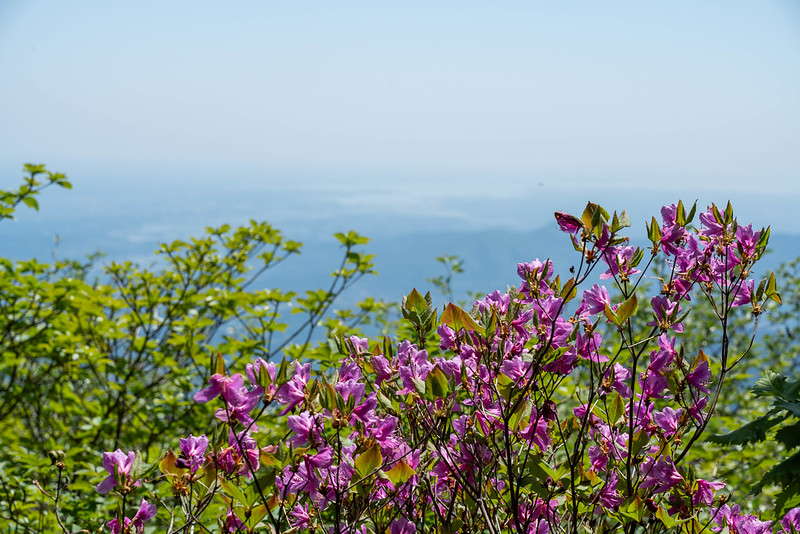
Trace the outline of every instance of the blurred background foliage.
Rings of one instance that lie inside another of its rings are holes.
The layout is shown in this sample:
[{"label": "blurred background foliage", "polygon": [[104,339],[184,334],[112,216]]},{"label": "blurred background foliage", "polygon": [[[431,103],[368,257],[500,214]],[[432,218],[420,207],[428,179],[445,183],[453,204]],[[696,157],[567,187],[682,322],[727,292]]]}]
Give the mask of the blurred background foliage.
[{"label": "blurred background foliage", "polygon": [[[362,250],[368,239],[353,232],[334,234],[342,248],[341,258],[333,266],[329,285],[299,293],[268,287],[268,271],[284,261],[296,261],[302,246],[265,222],[251,221],[248,226],[207,228],[204,236],[160,245],[156,267],[144,268],[129,262],[111,264],[92,281],[97,256],[81,261],[57,261],[53,264],[0,258],[0,451],[0,530],[7,532],[49,532],[57,530],[52,502],[57,474],[48,457],[48,450],[62,450],[66,453],[64,486],[60,491],[60,506],[67,529],[98,529],[106,519],[107,498],[93,491],[102,476],[98,469],[103,451],[140,450],[145,462],[154,462],[160,452],[176,446],[178,438],[211,426],[211,407],[192,402],[192,396],[207,380],[213,355],[224,354],[230,372],[244,372],[244,365],[254,359],[311,358],[324,367],[331,363],[332,351],[315,340],[359,332],[359,328],[386,315],[386,304],[371,299],[358,304],[354,310],[333,311],[335,299],[364,276],[373,273],[371,256]],[[0,217],[9,219],[22,204],[38,210],[37,195],[48,186],[71,187],[66,177],[40,166],[27,165],[24,183],[18,190],[0,193]]]}]

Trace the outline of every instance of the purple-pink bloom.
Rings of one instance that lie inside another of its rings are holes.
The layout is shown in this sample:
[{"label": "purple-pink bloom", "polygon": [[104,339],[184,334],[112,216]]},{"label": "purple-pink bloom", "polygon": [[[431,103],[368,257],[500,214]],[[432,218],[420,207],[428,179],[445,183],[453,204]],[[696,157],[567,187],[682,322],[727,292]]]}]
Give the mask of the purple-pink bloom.
[{"label": "purple-pink bloom", "polygon": [[404,340],[398,347],[398,358],[402,362],[408,361],[405,363],[401,363],[399,367],[398,372],[404,387],[396,393],[399,394],[405,394],[412,393],[416,391],[414,380],[419,380],[424,382],[428,374],[434,367],[432,363],[428,361],[428,354],[426,350],[418,350],[416,346]]},{"label": "purple-pink bloom", "polygon": [[600,492],[599,497],[601,505],[607,509],[616,510],[617,508],[624,500],[617,489],[619,478],[616,472],[611,472],[608,476],[605,484]]},{"label": "purple-pink bloom", "polygon": [[608,291],[605,287],[598,284],[594,284],[591,289],[584,291],[582,301],[580,307],[582,317],[584,314],[593,315],[603,314],[606,306],[611,306],[611,301]]},{"label": "purple-pink bloom", "polygon": [[521,437],[530,443],[535,445],[543,452],[551,445],[551,439],[548,433],[548,423],[543,414],[538,412],[536,407],[532,407],[528,426],[520,433]]},{"label": "purple-pink bloom", "polygon": [[672,436],[677,431],[682,413],[682,410],[675,410],[667,405],[662,411],[653,413],[653,420],[664,432],[664,436],[668,438]]},{"label": "purple-pink bloom", "polygon": [[771,522],[760,521],[755,515],[747,514],[741,516],[738,504],[732,506],[724,503],[719,509],[714,519],[717,524],[722,527],[728,527],[731,532],[745,534],[765,534],[770,531]]},{"label": "purple-pink bloom", "polygon": [[370,353],[369,346],[369,338],[360,338],[356,336],[350,336],[347,340],[352,349],[351,356],[354,356],[360,354],[366,354]]},{"label": "purple-pink bloom", "polygon": [[725,483],[721,482],[709,482],[700,478],[697,482],[697,490],[692,497],[692,502],[695,507],[702,503],[708,506],[712,505],[715,491],[725,487]]},{"label": "purple-pink bloom", "polygon": [[259,401],[262,393],[261,388],[249,392],[244,385],[244,379],[242,375],[237,373],[229,377],[219,374],[212,375],[209,380],[210,385],[194,395],[195,402],[205,403],[219,396],[223,398],[227,408],[217,410],[216,415],[221,421],[228,421],[232,419],[238,420],[245,425],[249,425],[253,422],[250,413]]},{"label": "purple-pink bloom", "polygon": [[390,525],[390,534],[414,534],[416,531],[416,525],[412,522],[405,518],[401,517],[394,520]]},{"label": "purple-pink bloom", "polygon": [[[371,361],[373,369],[376,375],[375,383],[376,387],[380,387],[381,383],[386,380],[391,379],[394,375],[395,371],[387,358],[382,355],[376,355],[372,357]],[[439,327],[440,331],[444,325]]]},{"label": "purple-pink bloom", "polygon": [[288,441],[296,447],[305,445],[310,442],[312,446],[318,442],[320,435],[321,425],[318,415],[312,415],[309,411],[305,411],[297,415],[292,415],[288,416],[288,427],[292,430],[294,435]]},{"label": "purple-pink bloom", "polygon": [[494,309],[501,315],[506,313],[510,304],[511,297],[509,293],[502,293],[498,290],[496,290],[482,299],[475,301],[475,304],[478,308],[478,312],[482,313],[489,310]]},{"label": "purple-pink bloom", "polygon": [[364,398],[362,402],[354,407],[351,413],[351,423],[355,420],[361,421],[362,423],[367,424],[374,418],[374,411],[377,407],[377,392],[372,392]]},{"label": "purple-pink bloom", "polygon": [[708,399],[705,395],[699,399],[695,399],[695,403],[689,407],[689,413],[695,421],[699,424],[703,424],[704,420],[704,416],[702,410],[706,407]]},{"label": "purple-pink bloom", "polygon": [[363,397],[365,392],[365,384],[360,382],[355,379],[341,379],[339,381],[334,387],[335,391],[339,393],[345,403],[352,397],[354,403],[359,403]]},{"label": "purple-pink bloom", "polygon": [[124,526],[120,524],[117,517],[108,522],[106,526],[111,529],[112,534],[134,533],[134,528],[136,534],[142,534],[144,531],[144,522],[154,517],[157,511],[157,505],[149,503],[143,498],[137,511],[133,518],[124,518],[123,522]]},{"label": "purple-pink bloom", "polygon": [[662,398],[667,397],[663,393],[669,386],[668,380],[659,372],[648,368],[645,372],[640,375],[641,396],[648,398]]},{"label": "purple-pink bloom", "polygon": [[188,438],[180,438],[181,455],[176,462],[176,467],[187,468],[191,469],[191,473],[195,473],[204,462],[204,455],[207,449],[209,442],[207,436],[203,435],[199,437],[195,437],[190,434]]},{"label": "purple-pink bloom", "polygon": [[231,429],[229,432],[229,444],[235,458],[242,460],[242,465],[237,474],[251,476],[251,472],[256,472],[260,466],[260,451],[256,441],[246,430],[235,435]]},{"label": "purple-pink bloom", "polygon": [[435,361],[444,374],[450,377],[456,376],[460,376],[461,369],[462,365],[462,360],[460,356],[456,355],[451,360],[447,360],[442,357],[437,358]]},{"label": "purple-pink bloom", "polygon": [[662,296],[654,296],[651,302],[653,313],[655,320],[647,323],[650,326],[656,326],[665,330],[671,328],[677,333],[682,333],[684,330],[684,325],[676,321],[681,309],[678,303]]},{"label": "purple-pink bloom", "polygon": [[[102,464],[109,474],[106,478],[97,485],[96,490],[98,493],[105,494],[118,485],[125,487],[129,487],[129,476],[136,456],[135,452],[131,451],[124,453],[119,449],[113,452],[104,452],[103,457]],[[137,487],[141,485],[141,481],[139,479],[132,485]],[[117,473],[123,480],[116,480]]]},{"label": "purple-pink bloom", "polygon": [[721,236],[723,233],[725,228],[724,223],[718,222],[714,214],[714,208],[710,208],[708,211],[700,213],[699,216],[700,221],[705,228],[701,228],[699,234],[703,236]]},{"label": "purple-pink bloom", "polygon": [[[258,358],[252,362],[246,365],[246,373],[252,385],[258,387],[260,374],[266,371],[270,384],[269,389],[265,394],[270,398],[276,393],[276,387],[275,383],[276,379],[276,366],[274,362],[267,362],[261,358]],[[262,391],[259,393],[264,394],[265,392]]]},{"label": "purple-pink bloom", "polygon": [[662,228],[661,246],[667,255],[677,256],[681,251],[680,245],[684,242],[684,238],[687,234],[685,228],[677,225],[667,226]]},{"label": "purple-pink bloom", "polygon": [[645,478],[640,487],[645,488],[653,486],[656,493],[664,492],[681,482],[683,478],[677,470],[671,458],[664,458],[657,460],[650,458],[642,464],[641,469]]},{"label": "purple-pink bloom", "polygon": [[561,231],[572,234],[579,232],[583,228],[583,224],[581,220],[574,216],[563,212],[555,212],[555,217],[558,225]]},{"label": "purple-pink bloom", "polygon": [[732,307],[737,307],[745,305],[750,305],[752,301],[752,296],[755,291],[754,280],[750,279],[740,284],[736,290],[734,299],[731,304]]},{"label": "purple-pink bloom", "polygon": [[671,226],[676,224],[677,220],[677,204],[673,204],[662,206],[661,211],[662,219],[665,226]]},{"label": "purple-pink bloom", "polygon": [[220,395],[224,395],[227,391],[232,390],[237,391],[243,387],[243,376],[237,373],[229,377],[216,373],[209,378],[209,386],[197,392],[194,396],[194,401],[198,403],[205,403],[215,398]]},{"label": "purple-pink bloom", "polygon": [[305,401],[305,388],[310,378],[311,367],[311,363],[303,364],[296,362],[295,367],[295,372],[291,380],[281,386],[276,393],[276,399],[281,403],[287,405],[281,412],[282,416],[299,404]]},{"label": "purple-pink bloom", "polygon": [[636,251],[636,247],[628,246],[626,247],[620,246],[608,248],[601,257],[606,264],[610,268],[599,276],[600,279],[609,279],[618,275],[623,279],[627,279],[631,276],[640,273],[641,271],[633,267],[630,263]]},{"label": "purple-pink bloom", "polygon": [[233,511],[233,510],[229,508],[226,515],[223,527],[223,532],[227,534],[231,534],[241,532],[245,525],[238,517]]},{"label": "purple-pink bloom", "polygon": [[261,391],[259,387],[257,390],[249,391],[244,387],[237,390],[230,388],[226,391],[222,395],[226,404],[225,408],[219,408],[215,413],[216,417],[222,421],[227,422],[231,420],[238,420],[244,425],[254,430],[256,429],[250,414],[259,402],[261,397]]},{"label": "purple-pink bloom", "polygon": [[575,345],[578,355],[585,359],[598,363],[609,361],[609,356],[598,353],[600,346],[601,348],[603,338],[599,332],[595,331],[589,335],[585,335],[579,330],[576,337]]},{"label": "purple-pink bloom", "polygon": [[800,507],[796,507],[788,511],[780,522],[783,530],[788,534],[791,534],[793,528],[795,533],[800,533]]},{"label": "purple-pink bloom", "polygon": [[511,359],[507,360],[502,363],[500,370],[501,373],[511,379],[515,384],[527,376],[532,362],[523,360],[520,355],[516,355]]},{"label": "purple-pink bloom", "polygon": [[711,390],[705,385],[711,380],[711,374],[708,361],[703,360],[693,371],[686,376],[686,380],[690,385],[703,392],[707,393]]},{"label": "purple-pink bloom", "polygon": [[658,338],[659,350],[651,352],[649,370],[660,372],[670,365],[672,362],[676,353],[674,346],[675,340],[674,338],[670,339],[664,332]]},{"label": "purple-pink bloom", "polygon": [[619,364],[617,362],[613,366],[613,370],[609,370],[606,375],[606,380],[609,381],[613,375],[613,383],[611,383],[611,387],[619,393],[624,398],[630,398],[632,395],[632,391],[627,382],[630,378],[632,374],[630,370]]},{"label": "purple-pink bloom", "polygon": [[288,514],[288,518],[291,525],[294,529],[301,530],[305,530],[308,526],[311,519],[309,508],[309,504],[307,502],[301,506],[300,504],[295,505],[293,509]]}]

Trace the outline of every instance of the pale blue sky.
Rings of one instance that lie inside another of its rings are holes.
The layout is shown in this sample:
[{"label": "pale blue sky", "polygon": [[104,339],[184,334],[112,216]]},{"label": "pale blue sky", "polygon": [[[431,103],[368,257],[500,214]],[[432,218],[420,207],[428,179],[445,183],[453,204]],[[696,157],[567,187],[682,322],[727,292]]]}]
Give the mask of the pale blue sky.
[{"label": "pale blue sky", "polygon": [[800,9],[794,1],[552,2],[424,1],[384,2],[154,1],[2,0],[0,4],[0,177],[17,179],[23,161],[45,162],[74,176],[102,172],[108,180],[127,179],[133,172],[160,180],[201,169],[208,178],[233,170],[245,180],[279,180],[283,170],[290,171],[294,185],[312,187],[333,177],[354,186],[377,187],[386,181],[484,190],[522,185],[586,185],[608,180],[618,187],[678,187],[800,194]]}]

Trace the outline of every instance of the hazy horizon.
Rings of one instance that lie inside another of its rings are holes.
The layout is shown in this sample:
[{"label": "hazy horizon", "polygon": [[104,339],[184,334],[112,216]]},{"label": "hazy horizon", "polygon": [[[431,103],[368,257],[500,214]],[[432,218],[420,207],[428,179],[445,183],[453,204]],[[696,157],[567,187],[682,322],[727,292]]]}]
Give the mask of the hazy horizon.
[{"label": "hazy horizon", "polygon": [[[194,179],[256,191],[279,183],[264,176],[290,176],[292,189],[327,191],[331,181],[375,196],[394,193],[406,199],[422,186],[433,196],[493,195],[494,190],[562,186],[590,189],[600,180],[617,189],[736,193],[800,194],[800,6],[788,0],[645,3],[616,0],[600,3],[507,2],[501,5],[469,0],[391,4],[348,0],[341,2],[277,3],[246,0],[230,5],[207,1],[118,3],[93,0],[66,3],[55,0],[7,0],[0,5],[0,176],[15,176],[22,162],[43,162],[76,178],[100,173],[122,193],[131,178],[150,188],[164,180],[181,183]],[[220,177],[227,168],[238,179]]]}]

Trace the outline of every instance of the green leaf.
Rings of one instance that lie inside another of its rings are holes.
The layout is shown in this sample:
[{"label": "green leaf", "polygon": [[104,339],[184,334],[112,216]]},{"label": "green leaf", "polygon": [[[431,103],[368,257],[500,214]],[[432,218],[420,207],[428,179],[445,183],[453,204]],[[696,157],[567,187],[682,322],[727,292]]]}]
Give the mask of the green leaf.
[{"label": "green leaf", "polygon": [[219,374],[225,376],[225,363],[224,358],[221,353],[218,352],[214,358],[214,374]]},{"label": "green leaf", "polygon": [[736,430],[727,434],[721,435],[712,435],[705,439],[709,442],[726,445],[743,445],[760,442],[766,440],[766,432],[772,427],[784,420],[784,416],[772,417],[773,411],[748,423]]},{"label": "green leaf", "polygon": [[47,172],[46,169],[46,165],[42,164],[24,164],[23,168],[25,172],[29,173],[33,176]]},{"label": "green leaf", "polygon": [[774,273],[771,272],[769,276],[767,285],[766,292],[767,297],[773,300],[779,304],[783,304],[780,295],[777,290],[776,279]]},{"label": "green leaf", "polygon": [[424,297],[414,288],[409,295],[403,298],[402,307],[410,311],[413,310],[420,314],[421,314],[426,310],[428,303]]},{"label": "green leaf", "polygon": [[631,453],[634,458],[649,442],[649,437],[644,430],[639,430],[634,434]]},{"label": "green leaf", "polygon": [[653,245],[656,246],[660,241],[662,236],[658,222],[653,216],[650,224],[646,226],[648,237]]},{"label": "green leaf", "polygon": [[38,211],[39,210],[39,206],[38,202],[35,197],[29,196],[27,196],[22,198],[22,200],[27,206],[32,208]]},{"label": "green leaf", "polygon": [[685,224],[683,225],[691,223],[696,213],[697,205],[697,199],[693,204],[691,209],[689,213],[685,218]]},{"label": "green leaf", "polygon": [[474,319],[465,311],[451,302],[445,309],[440,318],[440,322],[452,328],[457,334],[462,328],[468,331],[472,331],[483,335],[484,331],[482,327],[476,323]]},{"label": "green leaf", "polygon": [[796,417],[800,418],[800,401],[792,401],[781,399],[774,401],[774,406],[778,407],[789,412]]},{"label": "green leaf", "polygon": [[425,381],[426,397],[429,400],[434,401],[437,399],[442,399],[448,396],[450,392],[448,380],[445,374],[441,370],[437,364],[428,374]]},{"label": "green leaf", "polygon": [[398,460],[392,468],[386,471],[386,475],[395,487],[396,488],[408,481],[416,472],[411,466],[402,459]]},{"label": "green leaf", "polygon": [[561,297],[565,303],[575,298],[577,291],[577,285],[575,277],[571,277],[565,284],[561,292]]},{"label": "green leaf", "polygon": [[248,525],[252,528],[256,527],[261,520],[266,516],[268,512],[268,507],[264,504],[260,504],[260,505],[253,507],[250,512],[250,516],[247,521]]},{"label": "green leaf", "polygon": [[355,469],[359,479],[367,477],[382,465],[383,460],[380,445],[374,442],[370,447],[355,459]]},{"label": "green leaf", "polygon": [[619,217],[615,211],[612,219],[611,232],[617,232],[623,228],[631,226],[631,222],[627,213],[624,209],[619,215]]},{"label": "green leaf", "polygon": [[771,396],[784,397],[784,392],[786,377],[780,375],[769,369],[766,369],[763,376],[756,381],[751,389],[752,393],[758,397],[767,396]]},{"label": "green leaf", "polygon": [[416,391],[420,396],[425,397],[426,395],[426,382],[416,377],[411,377],[412,382],[414,385]]},{"label": "green leaf", "polygon": [[530,405],[528,401],[523,402],[518,402],[515,410],[509,418],[508,424],[508,428],[509,428],[515,431],[519,429],[520,424],[524,417],[531,413]]},{"label": "green leaf", "polygon": [[613,309],[606,303],[604,311],[606,317],[610,322],[619,327],[621,323],[618,318]]},{"label": "green leaf", "polygon": [[630,498],[621,504],[619,508],[619,513],[624,516],[635,521],[641,521],[644,515],[645,507],[645,502],[637,495],[630,499]]},{"label": "green leaf", "polygon": [[664,525],[667,529],[671,529],[677,525],[677,522],[666,512],[665,512],[663,508],[659,506],[656,511],[655,515]]},{"label": "green leaf", "polygon": [[219,480],[222,487],[225,492],[230,496],[235,499],[239,502],[245,505],[253,504],[247,501],[248,500],[243,491],[235,484],[225,479],[221,478]]},{"label": "green leaf", "polygon": [[625,412],[625,402],[619,393],[614,393],[608,407],[608,423],[613,426],[621,419]]},{"label": "green leaf", "polygon": [[638,299],[636,293],[633,293],[630,297],[617,308],[616,313],[618,323],[616,324],[620,325],[632,317],[638,311]]},{"label": "green leaf", "polygon": [[793,424],[785,426],[778,430],[775,434],[775,440],[781,443],[783,443],[787,450],[790,450],[796,447],[800,446],[800,421]]}]

